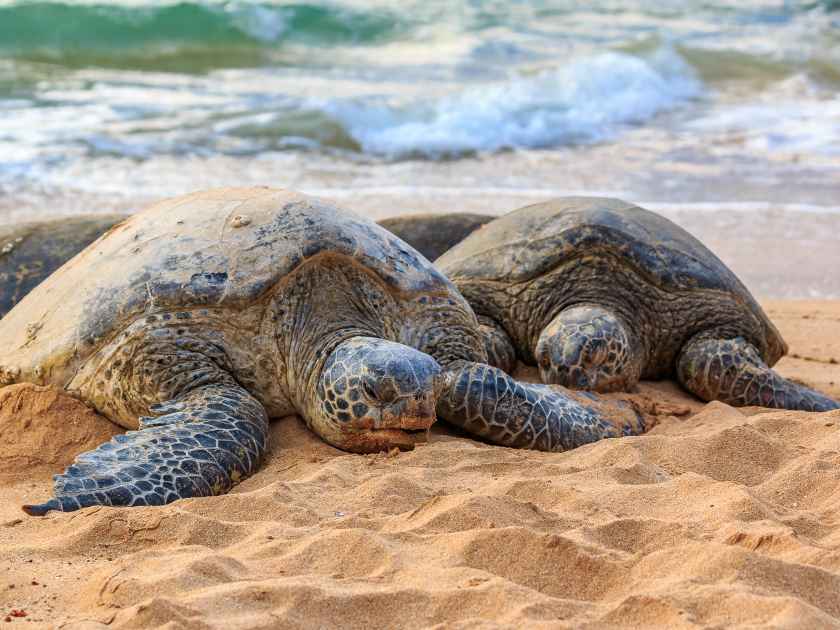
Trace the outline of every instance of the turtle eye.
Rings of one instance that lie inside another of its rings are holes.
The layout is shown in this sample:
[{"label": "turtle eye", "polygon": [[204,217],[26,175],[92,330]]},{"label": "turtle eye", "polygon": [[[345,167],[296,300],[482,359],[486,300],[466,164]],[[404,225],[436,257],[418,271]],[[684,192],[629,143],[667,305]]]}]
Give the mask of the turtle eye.
[{"label": "turtle eye", "polygon": [[373,383],[367,380],[363,380],[361,385],[363,393],[371,400],[376,400],[377,398],[376,391]]},{"label": "turtle eye", "polygon": [[362,389],[365,395],[372,401],[384,404],[389,404],[395,401],[398,396],[397,392],[393,384],[387,379],[378,383],[366,379],[362,383]]},{"label": "turtle eye", "polygon": [[540,365],[543,369],[548,370],[551,366],[551,362],[548,353],[546,353],[541,356],[540,363]]}]

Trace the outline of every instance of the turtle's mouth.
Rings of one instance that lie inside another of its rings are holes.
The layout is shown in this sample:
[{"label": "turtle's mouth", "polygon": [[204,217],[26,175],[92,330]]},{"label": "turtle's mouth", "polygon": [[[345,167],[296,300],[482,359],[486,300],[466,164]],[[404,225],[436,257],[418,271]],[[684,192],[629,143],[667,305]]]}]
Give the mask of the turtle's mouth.
[{"label": "turtle's mouth", "polygon": [[424,428],[412,429],[395,428],[367,429],[345,435],[342,448],[349,451],[359,453],[372,453],[391,450],[397,448],[402,451],[413,450],[416,445],[428,442],[430,426]]},{"label": "turtle's mouth", "polygon": [[428,442],[430,430],[430,426],[425,428],[411,429],[406,428],[404,429],[379,429],[378,432],[389,431],[393,431],[397,433],[409,436],[413,441],[414,444]]}]

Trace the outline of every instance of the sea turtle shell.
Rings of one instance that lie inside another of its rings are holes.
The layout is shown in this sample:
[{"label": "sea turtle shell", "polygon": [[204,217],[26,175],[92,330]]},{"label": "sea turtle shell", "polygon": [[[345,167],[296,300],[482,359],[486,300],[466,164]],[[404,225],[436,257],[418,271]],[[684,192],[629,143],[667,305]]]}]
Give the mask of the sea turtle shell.
[{"label": "sea turtle shell", "polygon": [[93,215],[56,218],[49,220],[4,226],[0,226],[0,318],[27,294],[54,271],[94,241],[116,223],[124,219],[126,215]]},{"label": "sea turtle shell", "polygon": [[411,245],[429,259],[433,261],[482,226],[495,218],[491,215],[468,213],[453,213],[437,214],[423,213],[425,214],[403,215],[380,220],[378,224],[387,229]]},{"label": "sea turtle shell", "polygon": [[708,290],[726,293],[743,305],[745,315],[751,314],[759,321],[765,336],[765,357],[771,364],[786,352],[786,345],[778,331],[750,293],[730,269],[696,238],[663,216],[618,199],[585,197],[567,197],[523,207],[483,226],[437,260],[435,265],[448,276],[472,303],[471,284],[493,282],[508,285],[526,283],[551,271],[572,258],[608,256],[625,261],[634,268],[638,276],[667,290]]},{"label": "sea turtle shell", "polygon": [[462,301],[450,282],[414,249],[373,222],[310,197],[282,190],[246,188],[211,190],[164,201],[125,220],[50,276],[0,320],[0,380],[26,380],[66,384],[94,351],[139,317],[164,311],[201,308],[246,309],[305,261],[317,256],[342,255],[353,259],[389,286],[395,295],[415,295],[419,292],[447,293]]}]

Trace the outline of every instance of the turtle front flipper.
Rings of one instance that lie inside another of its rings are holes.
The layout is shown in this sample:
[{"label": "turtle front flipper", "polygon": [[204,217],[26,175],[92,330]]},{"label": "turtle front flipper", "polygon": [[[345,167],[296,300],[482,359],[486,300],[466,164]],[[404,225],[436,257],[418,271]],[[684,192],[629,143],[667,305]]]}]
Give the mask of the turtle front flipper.
[{"label": "turtle front flipper", "polygon": [[93,505],[127,506],[162,505],[181,498],[222,494],[257,470],[267,447],[268,422],[266,412],[260,403],[242,388],[234,384],[212,384],[193,389],[174,399],[151,407],[156,416],[141,418],[139,431],[130,431],[91,451],[80,454],[64,474],[55,476],[54,498],[42,504],[22,506],[28,515],[41,516],[51,510],[70,511]]},{"label": "turtle front flipper", "polygon": [[[639,434],[646,430],[644,419],[629,406],[603,404],[592,394],[580,393],[574,398],[548,386],[523,383],[512,378],[499,369],[480,363],[461,361],[450,366],[443,378],[443,389],[438,397],[437,412],[441,417],[473,434],[500,445],[546,451],[563,451],[605,438]],[[592,401],[591,406],[580,401]]]},{"label": "turtle front flipper", "polygon": [[734,406],[755,406],[819,412],[840,408],[839,403],[809,388],[784,378],[769,367],[761,358],[756,348],[742,337],[731,339],[718,339],[706,336],[699,336],[689,341],[682,349],[677,365],[677,377],[684,387],[705,401],[718,400]]}]

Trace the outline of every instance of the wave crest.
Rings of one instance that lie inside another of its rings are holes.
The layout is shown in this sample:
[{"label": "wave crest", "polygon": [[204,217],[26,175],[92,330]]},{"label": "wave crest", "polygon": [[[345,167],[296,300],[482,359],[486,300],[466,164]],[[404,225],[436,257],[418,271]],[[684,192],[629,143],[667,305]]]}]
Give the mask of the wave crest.
[{"label": "wave crest", "polygon": [[466,153],[518,148],[537,148],[597,142],[610,138],[624,126],[641,123],[700,94],[701,84],[681,58],[670,50],[662,50],[650,61],[624,54],[608,53],[577,60],[559,69],[489,87],[474,88],[441,100],[404,107],[396,107],[366,102],[319,101],[311,105],[340,124],[365,152],[395,157],[418,155],[429,157],[453,156]]},{"label": "wave crest", "polygon": [[213,67],[224,66],[224,49],[236,48],[268,51],[287,41],[328,46],[348,43],[371,44],[397,36],[403,29],[398,16],[382,9],[361,10],[335,6],[305,3],[279,5],[247,2],[205,2],[185,1],[177,3],[133,6],[101,4],[71,4],[59,2],[20,2],[0,7],[0,54],[23,59],[44,60],[67,65],[108,65],[118,67],[135,67],[139,59],[184,54],[195,56],[200,50],[215,56]]}]

